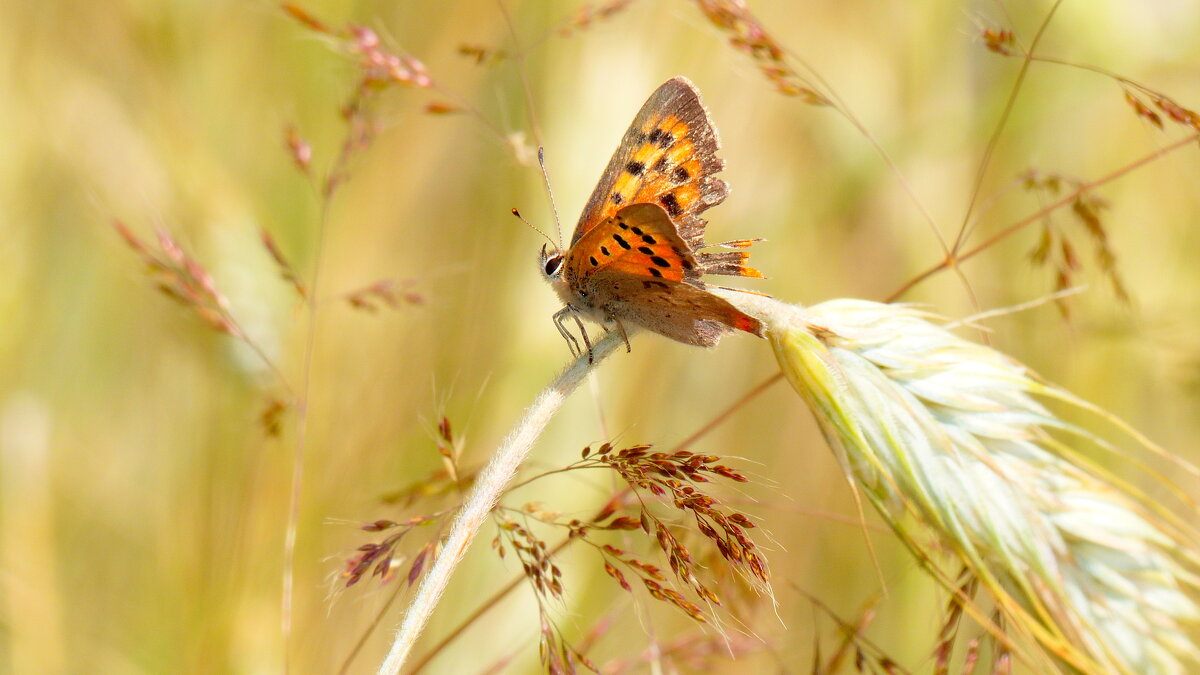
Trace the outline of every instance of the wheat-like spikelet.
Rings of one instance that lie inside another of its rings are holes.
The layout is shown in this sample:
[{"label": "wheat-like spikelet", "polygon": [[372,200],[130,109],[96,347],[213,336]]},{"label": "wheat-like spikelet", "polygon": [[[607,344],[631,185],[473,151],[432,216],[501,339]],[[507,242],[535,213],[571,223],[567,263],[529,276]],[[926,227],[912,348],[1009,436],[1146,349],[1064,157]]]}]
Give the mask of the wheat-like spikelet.
[{"label": "wheat-like spikelet", "polygon": [[991,348],[960,338],[912,307],[841,299],[803,309],[760,297],[730,294],[729,298],[764,320],[778,361],[788,380],[807,402],[850,477],[927,569],[953,590],[957,584],[931,562],[929,531],[984,585],[999,610],[1004,628],[1000,630],[974,607],[967,610],[991,627],[1004,650],[1012,645],[1003,632],[1013,627],[1032,636],[1067,670],[1125,673],[1184,673],[1200,667],[1197,647],[1187,633],[1198,621],[1195,533],[1188,525],[1072,452],[1071,443],[1110,447],[1094,434],[1062,421],[1036,399],[1047,399],[1109,417],[1062,390],[1037,380],[1023,365]]}]

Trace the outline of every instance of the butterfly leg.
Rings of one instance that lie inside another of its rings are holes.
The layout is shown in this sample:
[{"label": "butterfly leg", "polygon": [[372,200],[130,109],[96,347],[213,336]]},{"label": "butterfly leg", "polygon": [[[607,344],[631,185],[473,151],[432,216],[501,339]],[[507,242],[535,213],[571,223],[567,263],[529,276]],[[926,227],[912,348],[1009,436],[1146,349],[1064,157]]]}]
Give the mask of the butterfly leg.
[{"label": "butterfly leg", "polygon": [[579,340],[562,324],[569,314],[578,321],[574,314],[573,308],[569,306],[565,306],[553,315],[552,320],[559,333],[567,343],[573,357],[578,357],[580,353]]},{"label": "butterfly leg", "polygon": [[619,317],[612,317],[612,319],[615,323],[621,336],[625,343],[627,349],[627,353],[631,353],[631,347],[628,335]]},{"label": "butterfly leg", "polygon": [[593,362],[593,348],[583,323],[580,319],[577,312],[573,311],[573,307],[568,309],[572,309],[571,314],[575,321],[579,329],[585,345],[587,349],[588,359],[589,364]]}]

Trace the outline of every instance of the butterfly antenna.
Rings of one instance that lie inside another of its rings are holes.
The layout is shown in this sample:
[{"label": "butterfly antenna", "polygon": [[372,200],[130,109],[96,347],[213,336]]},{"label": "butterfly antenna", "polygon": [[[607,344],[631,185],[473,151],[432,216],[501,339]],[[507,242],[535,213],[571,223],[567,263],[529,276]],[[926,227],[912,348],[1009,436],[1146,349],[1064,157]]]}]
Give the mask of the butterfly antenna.
[{"label": "butterfly antenna", "polygon": [[545,164],[544,157],[544,147],[539,146],[538,151],[538,160],[546,190],[549,197],[559,242],[557,246],[561,251],[562,247],[562,230],[554,197]]},{"label": "butterfly antenna", "polygon": [[557,249],[561,250],[560,246],[540,229],[532,225],[529,221],[524,218],[516,208],[511,209],[512,214],[532,229],[540,234],[549,241],[551,245]]},{"label": "butterfly antenna", "polygon": [[558,243],[554,245],[562,251],[562,229],[544,161],[544,149],[540,125],[537,116],[531,89],[525,67],[525,51],[522,47],[510,14],[504,1],[498,0],[498,5],[514,44],[517,48],[514,55],[517,63],[526,105],[526,110],[534,137],[538,145],[538,157],[545,186],[550,200],[558,237]]}]

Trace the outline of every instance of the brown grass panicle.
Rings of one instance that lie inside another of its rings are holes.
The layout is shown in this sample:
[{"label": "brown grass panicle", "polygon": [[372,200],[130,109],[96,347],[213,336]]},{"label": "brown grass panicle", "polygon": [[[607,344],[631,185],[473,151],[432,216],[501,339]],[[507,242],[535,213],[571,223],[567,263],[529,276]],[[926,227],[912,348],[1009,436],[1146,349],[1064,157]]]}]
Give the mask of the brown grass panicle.
[{"label": "brown grass panicle", "polygon": [[[819,611],[818,617],[823,616],[832,622],[837,638],[834,648],[827,656],[823,655],[819,638],[814,638],[811,673],[833,673],[846,672],[845,663],[850,661],[855,672],[864,673],[884,673],[890,675],[908,675],[909,671],[867,636],[867,632],[877,617],[877,606],[883,598],[883,594],[878,594],[867,602],[854,621],[843,618],[821,600],[812,594],[801,592]],[[971,669],[964,667],[962,672],[969,673]]]},{"label": "brown grass panicle", "polygon": [[[980,35],[986,48],[999,55],[1064,66],[1098,74],[1113,80],[1121,89],[1124,99],[1138,117],[1145,119],[1160,130],[1164,130],[1163,115],[1171,122],[1194,131],[1200,131],[1200,114],[1183,105],[1167,94],[1132,79],[1093,65],[1078,63],[1054,57],[1031,53],[1017,39],[1015,32],[1010,29],[987,26],[981,29]],[[1145,100],[1150,100],[1150,105],[1145,104]]]},{"label": "brown grass panicle", "polygon": [[[422,61],[385,45],[375,30],[351,23],[340,29],[333,28],[296,4],[284,3],[283,10],[306,28],[330,42],[335,49],[353,58],[358,72],[358,79],[347,102],[342,106],[340,112],[347,125],[347,131],[340,148],[330,168],[319,181],[314,183],[326,211],[330,199],[349,174],[349,163],[352,157],[371,145],[379,129],[375,107],[380,93],[396,88],[435,89],[437,84]],[[293,125],[285,127],[285,140],[288,151],[299,171],[313,181],[311,167],[313,152],[310,145]],[[426,111],[431,114],[444,114],[458,108],[444,103],[439,105],[426,105]]]},{"label": "brown grass panicle", "polygon": [[[280,275],[293,289],[301,299],[307,301],[309,294],[308,288],[285,255],[272,234],[269,230],[263,227],[260,231],[260,239],[262,244],[279,269]],[[295,134],[294,129],[289,127],[290,133]]]},{"label": "brown grass panicle", "polygon": [[[398,520],[380,519],[361,526],[362,531],[373,533],[386,533],[383,539],[362,544],[345,562],[337,582],[347,588],[359,583],[368,573],[385,584],[396,578],[396,569],[408,561],[408,569],[405,579],[409,587],[420,578],[429,555],[438,551],[442,521],[453,509],[433,508],[427,513],[404,516]],[[435,438],[435,450],[442,459],[442,468],[403,488],[381,496],[381,503],[396,508],[407,509],[415,504],[430,505],[434,500],[443,501],[450,495],[457,495],[474,481],[474,473],[464,474],[457,467],[461,444],[454,434],[450,418],[443,416],[438,422]],[[417,528],[436,525],[427,540],[418,545],[416,552],[409,556],[397,552],[405,537]]]},{"label": "brown grass panicle", "polygon": [[[982,27],[980,35],[986,48],[996,54],[1028,61],[1063,66],[1100,75],[1112,80],[1135,115],[1162,131],[1166,130],[1164,119],[1193,133],[1200,132],[1200,115],[1163,92],[1132,79],[1095,66],[1033,53],[1020,43],[1014,31],[1004,28]],[[1130,299],[1127,287],[1117,269],[1115,253],[1109,243],[1109,236],[1100,214],[1108,207],[1107,201],[1092,192],[1096,184],[1055,172],[1046,172],[1030,169],[1018,178],[1023,189],[1055,202],[1066,190],[1071,211],[1093,244],[1096,263],[1116,298],[1127,305]],[[1039,219],[1043,227],[1029,257],[1036,266],[1049,268],[1055,275],[1054,291],[1061,291],[1076,285],[1082,262],[1072,238],[1051,220],[1051,210],[1043,210]],[[1065,318],[1069,314],[1068,304],[1061,298],[1055,301]]]},{"label": "brown grass panicle", "polygon": [[286,2],[282,7],[285,12],[313,32],[327,36],[342,50],[357,57],[362,72],[361,87],[372,89],[380,89],[391,83],[406,85],[422,88],[433,88],[434,81],[423,63],[413,57],[399,54],[385,47],[377,34],[371,29],[352,23],[341,29],[334,29],[298,5]]},{"label": "brown grass panicle", "polygon": [[535,49],[553,37],[569,39],[599,23],[609,21],[627,9],[636,0],[608,0],[602,3],[582,3],[569,15],[557,22],[556,26],[528,41],[520,52],[514,54],[512,50],[475,43],[460,43],[457,48],[458,54],[470,60],[477,66],[489,65],[520,56]]},{"label": "brown grass panicle", "polygon": [[425,295],[413,290],[416,280],[411,278],[402,280],[390,279],[383,279],[372,283],[360,288],[346,292],[342,296],[350,307],[370,313],[375,313],[385,306],[392,309],[397,309],[405,305],[420,305],[425,303]]},{"label": "brown grass panicle", "polygon": [[[345,569],[341,576],[346,587],[354,586],[369,572],[371,577],[379,577],[382,583],[387,583],[396,577],[396,570],[403,562],[396,559],[396,549],[406,535],[417,527],[437,522],[438,517],[434,515],[416,515],[399,522],[381,520],[362,526],[362,530],[369,532],[385,532],[389,533],[382,541],[363,544],[358,548],[358,552],[346,561]],[[417,553],[411,557],[405,579],[410,587],[420,576],[427,556],[434,550],[437,543],[435,539],[421,545]]]},{"label": "brown grass panicle", "polygon": [[123,240],[146,265],[148,273],[154,277],[156,288],[168,297],[193,311],[212,329],[239,339],[245,339],[245,335],[230,312],[228,299],[219,291],[211,274],[194,258],[186,253],[181,245],[164,228],[156,232],[159,252],[152,251],[150,246],[134,234],[124,222],[117,220],[112,224]]},{"label": "brown grass panicle", "polygon": [[[608,443],[583,449],[581,459],[563,467],[538,474],[507,491],[562,473],[594,469],[613,471],[625,485],[608,499],[589,519],[569,518],[537,501],[514,508],[499,504],[492,509],[497,532],[490,544],[502,560],[511,554],[521,564],[521,573],[538,603],[539,657],[549,672],[575,672],[579,666],[599,673],[601,669],[584,654],[586,647],[573,647],[556,624],[554,607],[562,601],[566,578],[554,557],[568,544],[581,542],[593,547],[604,572],[628,593],[635,593],[635,582],[651,597],[702,623],[709,623],[722,600],[710,578],[719,573],[712,564],[698,565],[696,551],[703,542],[716,553],[704,560],[718,559],[760,596],[770,594],[768,569],[762,553],[748,532],[756,527],[750,516],[730,508],[718,494],[716,482],[745,483],[751,480],[716,456],[684,451],[658,452],[645,443],[619,449]],[[382,519],[361,527],[364,531],[387,533],[383,539],[362,544],[346,562],[339,580],[347,588],[368,576],[377,577],[382,585],[399,579],[410,585],[419,577],[430,554],[436,553],[437,536],[419,545],[417,552],[407,557],[397,551],[406,536],[420,526],[429,526],[454,509],[441,508],[395,520]],[[406,511],[445,495],[456,469],[444,470],[386,498],[391,503],[403,502]],[[439,425],[439,452],[452,467],[454,454],[442,447],[454,444],[446,421]],[[635,551],[636,533],[662,560],[656,562]],[[565,535],[552,547],[541,531],[558,529]],[[605,533],[627,533],[619,546],[605,538]],[[407,562],[408,572],[401,576],[398,568]]]},{"label": "brown grass panicle", "polygon": [[560,37],[569,38],[577,32],[588,28],[594,23],[608,20],[626,9],[635,0],[610,0],[597,4],[587,3],[580,5],[573,15],[568,18],[556,31]]},{"label": "brown grass panicle", "polygon": [[729,42],[734,48],[751,56],[779,94],[801,98],[806,104],[822,106],[831,104],[831,100],[819,91],[816,85],[800,74],[789,62],[787,51],[770,34],[759,20],[751,12],[744,0],[695,0],[697,7],[714,26],[730,35]]},{"label": "brown grass panicle", "polygon": [[[1130,295],[1119,271],[1115,252],[1110,244],[1109,235],[1100,215],[1109,206],[1104,199],[1089,192],[1084,181],[1057,173],[1045,173],[1030,169],[1021,179],[1022,187],[1040,198],[1051,200],[1058,198],[1067,186],[1075,196],[1071,204],[1071,213],[1085,237],[1091,240],[1094,260],[1099,272],[1107,281],[1115,298],[1124,305],[1130,304]],[[1078,246],[1068,230],[1048,212],[1041,218],[1041,231],[1028,257],[1035,266],[1047,268],[1054,274],[1054,292],[1065,291],[1078,285],[1083,263]],[[1065,318],[1070,314],[1068,302],[1061,296],[1054,301]]]},{"label": "brown grass panicle", "polygon": [[[749,517],[728,507],[704,485],[720,479],[744,483],[750,479],[721,462],[721,457],[684,451],[655,452],[646,444],[617,449],[607,442],[594,451],[590,446],[582,451],[582,459],[552,473],[590,469],[612,469],[628,487],[615,495],[590,520],[566,519],[534,502],[519,510],[522,517],[568,529],[568,540],[585,542],[600,554],[604,572],[629,594],[635,591],[629,577],[637,579],[652,599],[668,604],[696,621],[707,622],[713,607],[723,604],[712,583],[704,580],[715,572],[700,565],[683,539],[698,536],[718,552],[726,567],[764,593],[769,593],[766,562],[746,531],[756,527]],[[509,516],[501,518],[501,533],[492,543],[502,557],[508,544],[521,559],[525,574],[539,596],[561,596],[561,570],[551,562],[545,543]],[[644,559],[631,550],[596,540],[601,532],[641,533],[659,552],[673,576],[693,597],[675,588],[663,568]],[[556,664],[547,660],[555,644],[562,663],[570,663],[562,641],[555,642],[546,627],[553,625],[542,606],[543,661],[553,672]],[[676,523],[657,513],[654,504],[674,510]]]},{"label": "brown grass panicle", "polygon": [[[491,545],[501,558],[505,558],[510,548],[521,565],[524,577],[534,592],[539,614],[539,659],[549,673],[575,673],[577,664],[593,672],[600,672],[596,665],[564,636],[553,616],[553,610],[548,600],[561,601],[563,593],[562,569],[552,561],[553,554],[545,542],[530,528],[525,526],[505,508],[498,506],[496,518],[499,531]],[[559,515],[541,510],[538,504],[527,504],[516,513],[544,522],[553,522]]]},{"label": "brown grass panicle", "polygon": [[[697,454],[684,450],[672,452],[651,452],[653,446],[637,445],[614,451],[610,444],[604,444],[593,454],[585,448],[583,459],[576,464],[579,468],[606,467],[615,471],[634,492],[648,491],[692,521],[698,533],[709,540],[730,567],[763,584],[769,581],[769,573],[764,560],[746,531],[756,526],[750,518],[723,505],[718,498],[704,492],[700,486],[718,478],[744,483],[750,481],[746,476],[723,464],[718,456]],[[613,519],[607,529],[631,529],[636,526],[645,534],[653,537],[676,577],[693,589],[697,596],[720,605],[718,596],[695,575],[692,555],[673,533],[671,528],[642,501],[635,520],[633,514]],[[656,598],[658,578],[644,578],[647,587]],[[688,612],[698,619],[703,619],[700,613]],[[577,536],[584,536],[587,530],[580,530]]]}]

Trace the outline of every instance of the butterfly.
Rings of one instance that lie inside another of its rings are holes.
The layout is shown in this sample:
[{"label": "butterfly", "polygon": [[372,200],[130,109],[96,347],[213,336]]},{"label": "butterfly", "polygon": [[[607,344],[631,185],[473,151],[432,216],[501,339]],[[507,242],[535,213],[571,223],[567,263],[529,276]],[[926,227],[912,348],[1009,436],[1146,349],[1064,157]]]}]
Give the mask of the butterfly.
[{"label": "butterfly", "polygon": [[580,352],[578,341],[563,324],[569,317],[577,322],[590,358],[592,346],[579,316],[619,330],[629,350],[626,322],[686,344],[707,347],[715,346],[724,334],[738,329],[762,337],[762,323],[707,290],[701,276],[711,274],[762,278],[761,273],[745,264],[750,253],[742,250],[755,240],[739,240],[709,246],[704,239],[706,222],[699,214],[727,198],[728,184],[714,176],[725,166],[716,154],[720,143],[696,87],[686,78],[674,77],[659,87],[645,102],[629,127],[585,206],[566,250],[542,247],[539,261],[541,271],[566,306],[554,315],[554,322],[575,355]]}]

